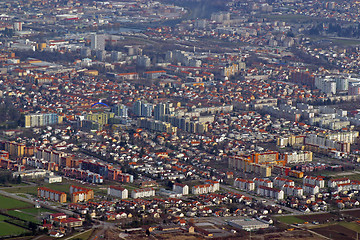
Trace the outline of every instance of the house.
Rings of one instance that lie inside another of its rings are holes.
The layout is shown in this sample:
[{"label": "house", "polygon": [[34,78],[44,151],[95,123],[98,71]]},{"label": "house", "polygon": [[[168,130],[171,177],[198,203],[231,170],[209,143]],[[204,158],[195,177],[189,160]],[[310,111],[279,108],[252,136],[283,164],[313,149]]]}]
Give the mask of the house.
[{"label": "house", "polygon": [[61,233],[56,231],[51,231],[49,234],[50,237],[53,237],[60,238],[64,236],[65,235]]}]

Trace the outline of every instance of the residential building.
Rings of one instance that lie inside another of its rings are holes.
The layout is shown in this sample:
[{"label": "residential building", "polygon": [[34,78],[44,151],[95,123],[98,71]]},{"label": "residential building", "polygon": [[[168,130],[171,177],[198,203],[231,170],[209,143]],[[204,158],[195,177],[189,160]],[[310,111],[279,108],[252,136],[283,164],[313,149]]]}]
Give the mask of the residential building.
[{"label": "residential building", "polygon": [[58,202],[63,203],[67,202],[66,201],[66,197],[67,197],[66,193],[54,190],[44,187],[39,187],[38,190],[38,197],[40,198],[44,198],[49,200]]},{"label": "residential building", "polygon": [[127,199],[128,197],[128,191],[127,189],[120,186],[109,186],[107,190],[107,194],[111,196],[116,197],[122,199]]},{"label": "residential building", "polygon": [[173,187],[173,191],[177,193],[179,193],[183,195],[188,195],[189,193],[189,186],[185,184],[178,183],[174,183]]}]

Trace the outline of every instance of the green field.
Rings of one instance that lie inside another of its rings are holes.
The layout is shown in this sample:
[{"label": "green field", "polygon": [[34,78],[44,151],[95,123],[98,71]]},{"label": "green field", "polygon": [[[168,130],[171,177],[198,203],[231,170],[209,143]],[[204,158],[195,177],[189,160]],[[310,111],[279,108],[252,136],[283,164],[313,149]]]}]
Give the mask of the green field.
[{"label": "green field", "polygon": [[84,240],[88,240],[93,232],[95,230],[91,229],[79,235],[77,235],[73,238],[69,239],[72,240],[79,239]]},{"label": "green field", "polygon": [[37,215],[39,213],[57,213],[54,211],[49,209],[41,208],[29,208],[25,209],[20,210],[23,212]]},{"label": "green field", "polygon": [[277,217],[278,220],[284,223],[289,224],[294,224],[298,223],[301,224],[305,222],[305,221],[301,219],[294,216],[280,216],[282,217]]},{"label": "green field", "polygon": [[356,232],[360,233],[360,225],[355,222],[340,222],[339,225],[340,225]]},{"label": "green field", "polygon": [[0,215],[0,222],[5,220],[9,219],[9,217],[2,215]]},{"label": "green field", "polygon": [[3,196],[0,195],[0,205],[1,209],[11,209],[24,208],[31,207],[32,205],[28,203],[24,202],[14,199]]},{"label": "green field", "polygon": [[8,214],[12,216],[17,217],[25,221],[37,223],[40,223],[40,221],[36,219],[36,217],[32,215],[14,210],[11,210],[7,212]]},{"label": "green field", "polygon": [[27,230],[14,225],[4,222],[0,222],[0,237],[3,236],[15,236],[19,235],[23,233],[30,232]]}]

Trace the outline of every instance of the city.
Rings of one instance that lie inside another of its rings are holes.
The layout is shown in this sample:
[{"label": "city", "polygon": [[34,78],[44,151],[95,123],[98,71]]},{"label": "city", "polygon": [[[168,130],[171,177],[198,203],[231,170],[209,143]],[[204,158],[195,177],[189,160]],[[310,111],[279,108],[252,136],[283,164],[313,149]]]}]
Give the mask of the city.
[{"label": "city", "polygon": [[0,0],[0,239],[74,239],[94,240],[99,239],[308,239],[357,239],[360,232],[360,13],[360,3],[356,1],[334,0],[196,0],[116,0],[106,1],[84,0]]}]

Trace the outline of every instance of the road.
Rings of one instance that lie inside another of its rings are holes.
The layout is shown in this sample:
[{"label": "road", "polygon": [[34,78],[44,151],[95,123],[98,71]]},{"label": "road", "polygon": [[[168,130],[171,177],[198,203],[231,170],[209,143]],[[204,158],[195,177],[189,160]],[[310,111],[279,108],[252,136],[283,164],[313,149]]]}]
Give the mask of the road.
[{"label": "road", "polygon": [[237,190],[234,189],[224,185],[222,185],[219,187],[228,191],[238,193],[243,195],[247,197],[254,198],[259,201],[267,201],[265,202],[269,205],[274,205],[282,209],[291,213],[291,215],[303,215],[303,212],[302,212],[298,210],[294,209],[284,206],[278,204],[272,199],[263,198],[258,196],[255,196],[243,191]]}]

